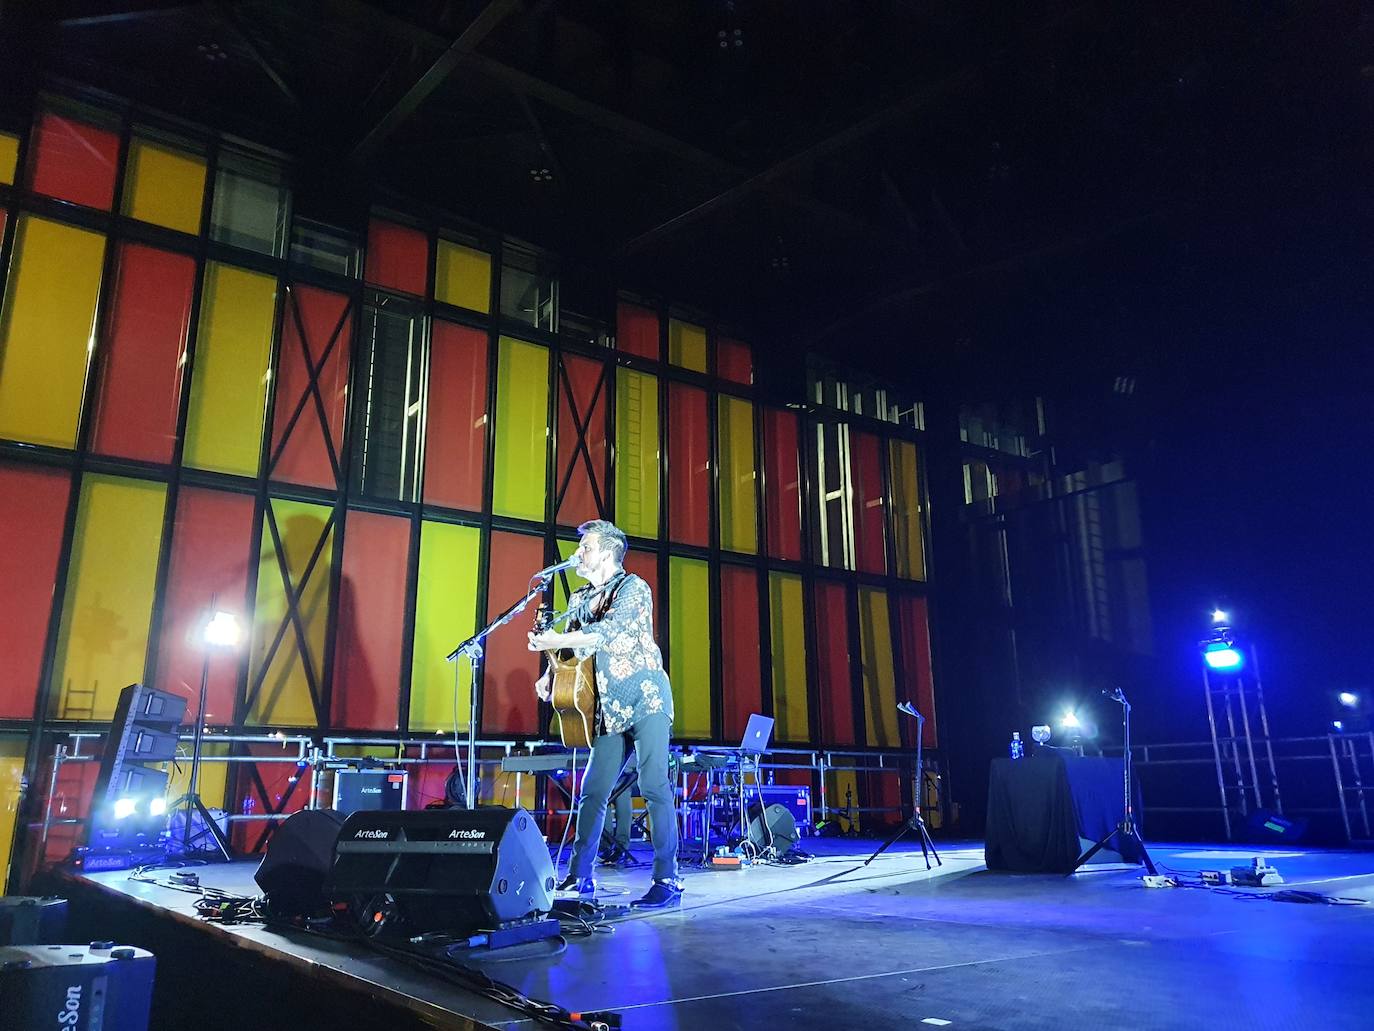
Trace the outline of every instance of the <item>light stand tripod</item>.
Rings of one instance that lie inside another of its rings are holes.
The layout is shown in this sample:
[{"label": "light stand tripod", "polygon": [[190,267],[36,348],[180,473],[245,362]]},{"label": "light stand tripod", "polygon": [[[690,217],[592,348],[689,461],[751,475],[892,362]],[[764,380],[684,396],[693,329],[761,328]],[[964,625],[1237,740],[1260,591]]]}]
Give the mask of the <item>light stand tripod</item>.
[{"label": "light stand tripod", "polygon": [[913,812],[910,818],[864,862],[865,867],[910,831],[917,831],[927,870],[932,869],[930,860],[933,855],[937,865],[943,865],[921,815],[921,797],[923,772],[922,761],[923,729],[925,718],[910,702],[899,702],[897,708],[903,713],[917,719],[917,739],[916,772],[913,794]]},{"label": "light stand tripod", "polygon": [[[231,847],[225,835],[197,793],[206,711],[211,648],[215,646],[231,646],[237,643],[239,634],[237,621],[232,613],[216,611],[216,596],[212,595],[210,607],[211,617],[201,634],[204,650],[198,704],[194,726],[191,770],[186,792],[169,807],[169,814],[174,814],[179,809],[184,809],[180,844],[183,855],[191,852],[193,843],[208,834],[213,839],[215,848],[204,853],[213,856],[216,851],[227,863],[232,858]],[[196,816],[202,821],[201,830],[192,831]]]},{"label": "light stand tripod", "polygon": [[1118,850],[1125,856],[1127,841],[1135,841],[1149,876],[1157,876],[1157,871],[1135,825],[1132,792],[1132,768],[1130,744],[1130,715],[1131,707],[1119,686],[1108,696],[1123,706],[1123,810],[1121,822],[1106,834],[1077,859],[1069,873],[1073,873],[1092,859],[1113,837],[1117,837]]}]

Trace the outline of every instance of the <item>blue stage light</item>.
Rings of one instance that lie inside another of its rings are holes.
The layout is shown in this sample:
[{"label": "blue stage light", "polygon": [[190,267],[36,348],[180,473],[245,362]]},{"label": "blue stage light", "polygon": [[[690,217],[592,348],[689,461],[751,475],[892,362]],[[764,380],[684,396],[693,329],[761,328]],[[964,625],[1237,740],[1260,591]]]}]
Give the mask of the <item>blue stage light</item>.
[{"label": "blue stage light", "polygon": [[1203,656],[1205,662],[1210,669],[1219,672],[1234,672],[1239,670],[1244,664],[1243,654],[1228,641],[1220,640],[1209,642],[1204,645]]},{"label": "blue stage light", "polygon": [[1349,708],[1354,708],[1358,705],[1360,700],[1358,695],[1352,692],[1347,691],[1343,691],[1338,694],[1338,700],[1342,706]]}]

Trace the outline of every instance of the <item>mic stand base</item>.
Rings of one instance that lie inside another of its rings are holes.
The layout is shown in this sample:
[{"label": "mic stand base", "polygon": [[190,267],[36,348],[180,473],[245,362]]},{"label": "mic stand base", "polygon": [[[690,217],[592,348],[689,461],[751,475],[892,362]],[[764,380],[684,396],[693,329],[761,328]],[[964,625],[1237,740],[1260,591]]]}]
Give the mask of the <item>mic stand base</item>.
[{"label": "mic stand base", "polygon": [[919,810],[918,810],[862,864],[866,867],[881,854],[911,831],[917,831],[927,871],[932,869],[931,860],[932,855],[937,865],[943,865]]},{"label": "mic stand base", "polygon": [[1069,873],[1074,873],[1087,863],[1115,837],[1117,838],[1118,851],[1126,862],[1126,842],[1133,841],[1138,849],[1144,865],[1150,876],[1157,876],[1157,871],[1142,839],[1132,820],[1128,819],[1120,823],[1095,843],[1077,859]]}]

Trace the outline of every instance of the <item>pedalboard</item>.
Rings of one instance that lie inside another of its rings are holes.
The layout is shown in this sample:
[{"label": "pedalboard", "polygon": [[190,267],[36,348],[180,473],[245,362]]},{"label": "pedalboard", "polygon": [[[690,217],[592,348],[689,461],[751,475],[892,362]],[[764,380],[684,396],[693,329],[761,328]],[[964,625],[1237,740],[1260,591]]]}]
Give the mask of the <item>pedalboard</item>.
[{"label": "pedalboard", "polygon": [[1266,860],[1260,857],[1256,857],[1252,861],[1251,866],[1241,866],[1233,867],[1230,872],[1232,884],[1251,887],[1266,887],[1283,884],[1283,879],[1275,868],[1267,864]]}]

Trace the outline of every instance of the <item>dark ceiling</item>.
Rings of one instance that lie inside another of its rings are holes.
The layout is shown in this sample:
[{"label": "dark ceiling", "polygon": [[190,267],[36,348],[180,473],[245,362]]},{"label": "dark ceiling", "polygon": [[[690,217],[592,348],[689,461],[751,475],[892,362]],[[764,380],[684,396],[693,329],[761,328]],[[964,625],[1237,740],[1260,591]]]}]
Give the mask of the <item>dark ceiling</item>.
[{"label": "dark ceiling", "polygon": [[546,247],[631,285],[673,292],[756,328],[757,338],[824,349],[913,384],[947,376],[988,391],[1109,380],[1126,372],[1149,383],[1187,381],[1203,348],[1206,362],[1258,361],[1255,341],[1306,305],[1364,294],[1370,251],[1370,114],[1374,107],[1374,23],[1365,4],[1316,0],[1221,2],[812,0],[255,0],[172,3],[143,0],[3,0],[3,80],[17,97],[52,75],[77,80],[297,155],[306,177],[341,186],[376,181]]}]

